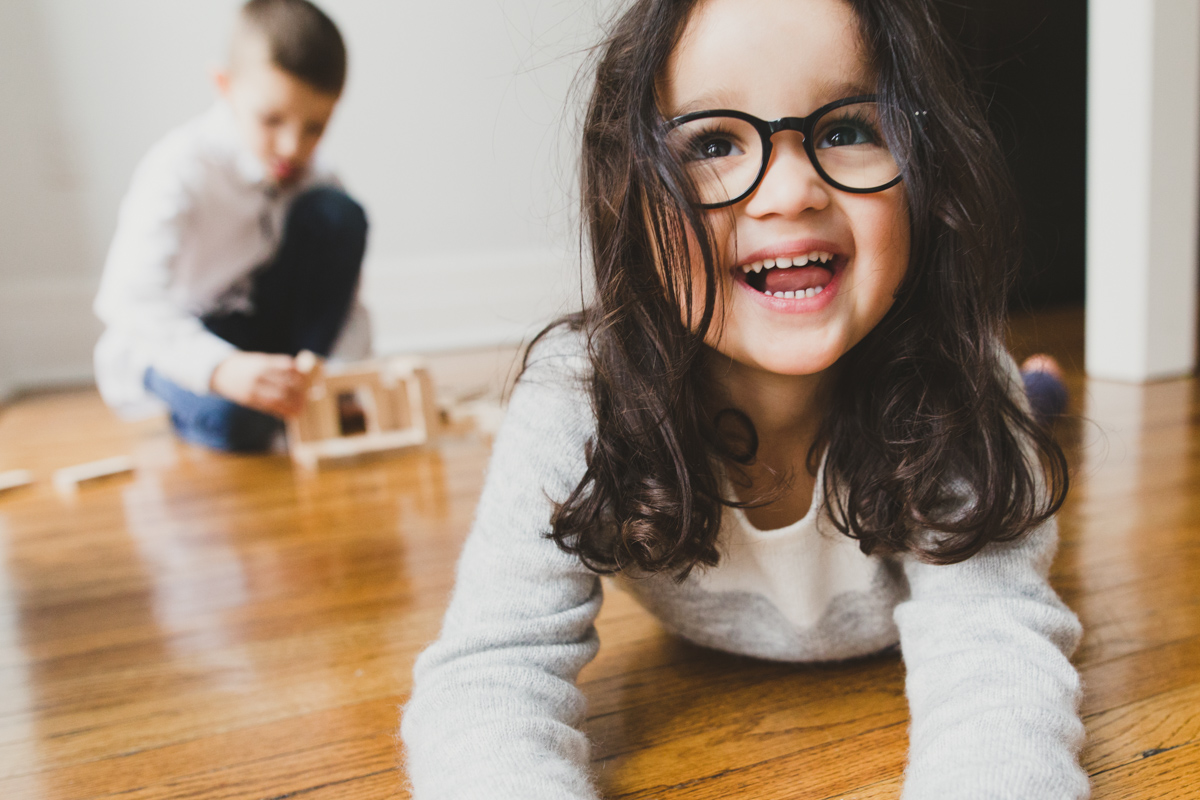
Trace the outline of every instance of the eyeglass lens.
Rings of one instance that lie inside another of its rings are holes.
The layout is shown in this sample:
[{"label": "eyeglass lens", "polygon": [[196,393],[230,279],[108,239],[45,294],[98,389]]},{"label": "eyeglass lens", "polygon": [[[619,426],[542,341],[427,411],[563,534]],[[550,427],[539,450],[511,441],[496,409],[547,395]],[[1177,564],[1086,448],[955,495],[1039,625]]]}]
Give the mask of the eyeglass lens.
[{"label": "eyeglass lens", "polygon": [[[714,116],[695,119],[677,126],[668,133],[668,145],[677,156],[694,183],[703,205],[725,204],[749,191],[765,167],[762,137],[754,125],[737,117]],[[869,190],[884,187],[900,175],[900,170],[883,137],[877,103],[864,102],[831,109],[814,122],[812,132],[812,152],[829,181],[848,189]]]}]

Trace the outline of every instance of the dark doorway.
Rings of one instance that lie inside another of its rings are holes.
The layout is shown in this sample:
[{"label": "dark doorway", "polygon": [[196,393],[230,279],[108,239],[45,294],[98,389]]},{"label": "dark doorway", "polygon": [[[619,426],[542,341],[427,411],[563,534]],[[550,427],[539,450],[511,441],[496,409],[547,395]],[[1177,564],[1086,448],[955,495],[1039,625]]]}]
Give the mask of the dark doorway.
[{"label": "dark doorway", "polygon": [[1087,32],[1087,0],[937,0],[948,28],[957,37],[982,80],[990,118],[1015,178],[1025,217],[1026,256],[1011,301],[1013,309],[1030,309],[1084,302]]}]

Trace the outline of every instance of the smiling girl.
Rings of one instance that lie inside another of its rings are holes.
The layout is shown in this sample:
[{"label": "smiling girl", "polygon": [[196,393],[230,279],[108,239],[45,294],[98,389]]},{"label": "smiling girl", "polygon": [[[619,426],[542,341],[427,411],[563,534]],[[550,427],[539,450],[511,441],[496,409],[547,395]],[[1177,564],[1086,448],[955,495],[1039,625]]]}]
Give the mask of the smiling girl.
[{"label": "smiling girl", "polygon": [[619,19],[601,56],[584,132],[583,199],[597,289],[593,306],[551,328],[532,346],[501,432],[440,638],[420,657],[402,728],[415,798],[593,798],[577,674],[599,648],[593,624],[602,600],[600,574],[610,574],[671,630],[701,645],[761,658],[801,662],[843,660],[901,646],[912,720],[905,800],[1084,798],[1089,784],[1079,765],[1078,678],[1068,659],[1080,636],[1079,624],[1046,582],[1066,480],[1063,454],[1030,417],[1015,367],[1002,347],[1003,300],[1017,253],[1009,187],[994,139],[926,0],[639,0]]}]

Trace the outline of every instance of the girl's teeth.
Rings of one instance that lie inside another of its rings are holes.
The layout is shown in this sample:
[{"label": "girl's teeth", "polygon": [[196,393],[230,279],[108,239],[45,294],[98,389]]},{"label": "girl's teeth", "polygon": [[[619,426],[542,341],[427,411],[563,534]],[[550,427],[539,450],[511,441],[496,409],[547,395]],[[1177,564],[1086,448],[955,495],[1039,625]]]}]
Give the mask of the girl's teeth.
[{"label": "girl's teeth", "polygon": [[759,273],[766,269],[779,268],[783,269],[795,266],[800,267],[810,264],[826,264],[834,258],[833,254],[825,252],[816,251],[805,256],[789,257],[782,257],[774,259],[766,259],[742,266],[743,273],[748,275],[752,272]]},{"label": "girl's teeth", "polygon": [[824,290],[824,286],[812,287],[805,290],[768,292],[769,296],[782,299],[805,299],[814,297],[818,295]]}]

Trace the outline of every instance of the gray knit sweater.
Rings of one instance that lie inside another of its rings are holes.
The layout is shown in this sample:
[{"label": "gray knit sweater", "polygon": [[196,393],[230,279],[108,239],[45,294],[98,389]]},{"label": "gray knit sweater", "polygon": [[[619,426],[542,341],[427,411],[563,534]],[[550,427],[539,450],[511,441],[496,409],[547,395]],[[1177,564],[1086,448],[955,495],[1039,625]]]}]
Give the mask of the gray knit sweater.
[{"label": "gray knit sweater", "polygon": [[[931,566],[910,558],[867,557],[822,519],[819,491],[807,516],[777,531],[756,531],[739,511],[728,511],[721,530],[722,563],[694,573],[680,585],[667,576],[621,581],[666,627],[701,645],[762,658],[801,661],[841,659],[874,652],[899,641],[905,663],[912,724],[903,800],[1072,800],[1089,797],[1088,779],[1076,762],[1084,731],[1077,715],[1079,680],[1068,659],[1080,638],[1080,625],[1046,582],[1057,536],[1053,521],[1015,543],[995,544],[957,566]],[[583,382],[588,367],[579,337],[560,333],[538,347],[514,394],[496,445],[474,525],[458,566],[457,582],[440,636],[416,661],[414,690],[400,726],[415,800],[572,800],[598,797],[589,777],[589,744],[580,732],[586,703],[574,680],[600,647],[593,624],[603,599],[598,577],[546,538],[553,500],[565,498],[584,472],[584,449],[595,428]]]}]

